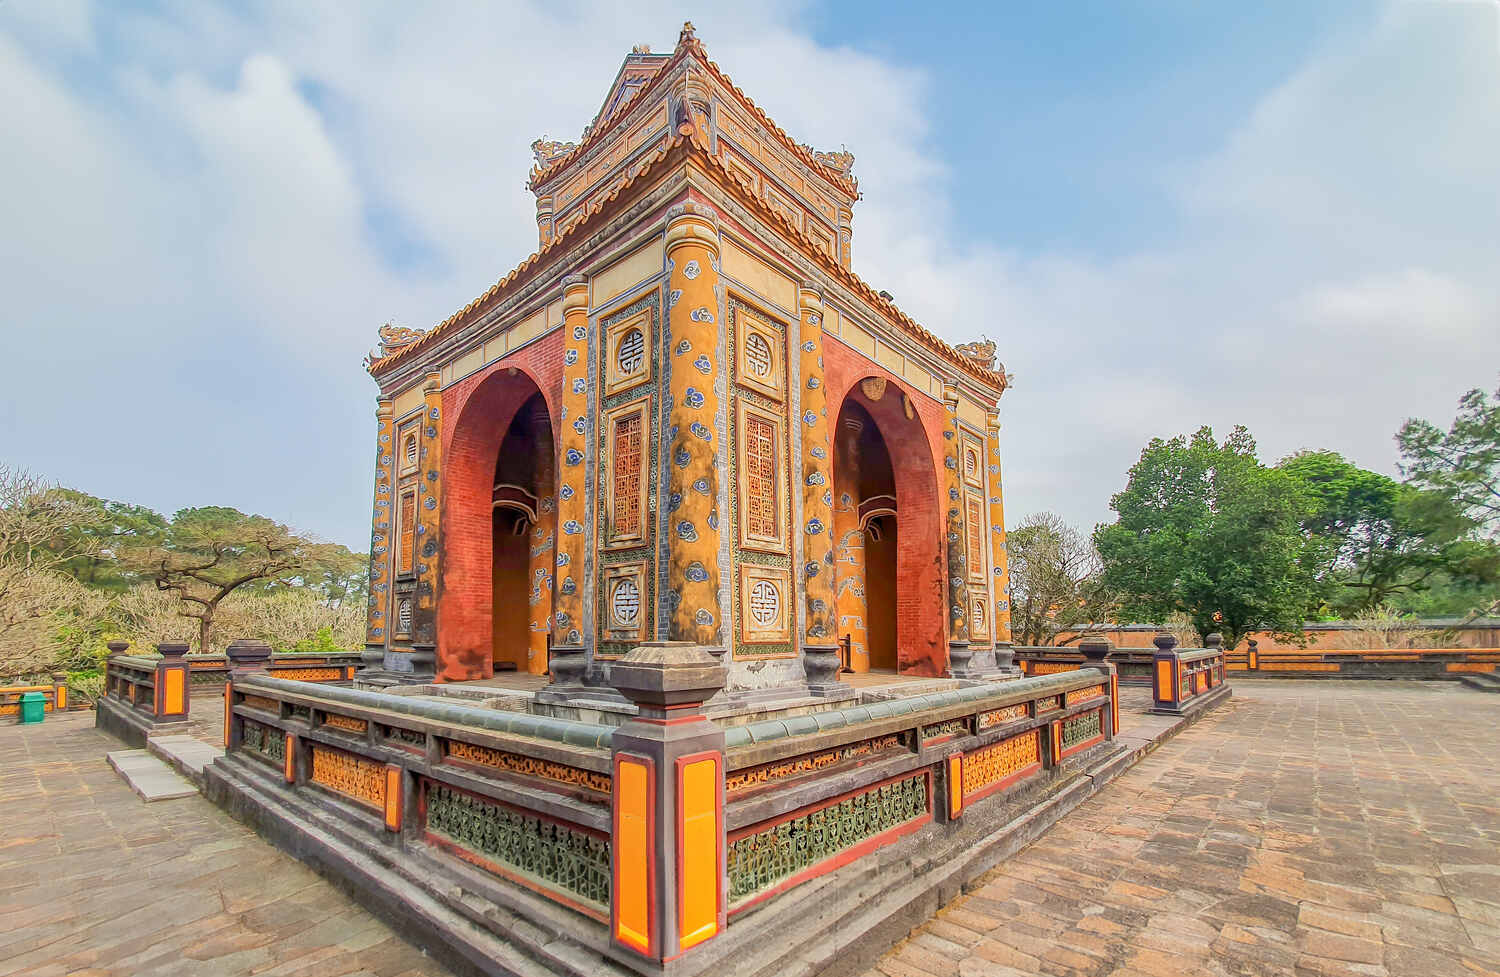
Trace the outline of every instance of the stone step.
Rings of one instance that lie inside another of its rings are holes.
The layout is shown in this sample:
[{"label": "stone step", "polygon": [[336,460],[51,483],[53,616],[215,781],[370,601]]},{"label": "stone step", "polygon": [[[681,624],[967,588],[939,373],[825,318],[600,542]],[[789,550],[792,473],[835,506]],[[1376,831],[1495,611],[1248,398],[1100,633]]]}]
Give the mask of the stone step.
[{"label": "stone step", "polygon": [[146,750],[139,749],[108,752],[106,756],[107,762],[144,801],[151,802],[189,796],[199,792],[196,787]]},{"label": "stone step", "polygon": [[1488,692],[1500,692],[1500,676],[1493,673],[1468,673],[1460,675],[1460,681],[1469,687]]},{"label": "stone step", "polygon": [[198,786],[202,785],[204,768],[224,754],[224,750],[195,737],[182,734],[149,737],[146,749]]}]

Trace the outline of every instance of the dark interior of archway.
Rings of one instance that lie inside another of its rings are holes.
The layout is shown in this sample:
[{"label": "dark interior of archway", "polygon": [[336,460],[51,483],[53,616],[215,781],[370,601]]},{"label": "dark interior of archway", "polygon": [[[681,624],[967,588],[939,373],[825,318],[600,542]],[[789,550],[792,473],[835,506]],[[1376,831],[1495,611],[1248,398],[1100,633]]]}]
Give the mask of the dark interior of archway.
[{"label": "dark interior of archway", "polygon": [[866,530],[865,554],[866,560],[867,637],[871,669],[894,670],[898,667],[896,639],[897,617],[897,551],[896,516],[882,515],[870,520]]},{"label": "dark interior of archway", "polygon": [[[493,563],[492,640],[492,659],[496,670],[522,669],[526,667],[529,640],[530,610],[529,559],[531,521],[529,517],[515,508],[495,506],[492,517]],[[550,428],[539,428],[534,419],[545,411],[540,394],[536,394],[518,410],[501,444],[495,470],[494,485],[517,485],[540,499],[536,461],[540,448],[551,449]],[[545,444],[538,446],[538,439],[545,439]]]}]

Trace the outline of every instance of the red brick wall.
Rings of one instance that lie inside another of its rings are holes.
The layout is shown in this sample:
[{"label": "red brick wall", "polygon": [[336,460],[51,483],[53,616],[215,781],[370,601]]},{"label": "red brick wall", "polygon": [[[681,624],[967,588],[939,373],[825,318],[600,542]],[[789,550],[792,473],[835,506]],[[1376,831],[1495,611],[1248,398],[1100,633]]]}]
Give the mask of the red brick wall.
[{"label": "red brick wall", "polygon": [[[899,670],[908,674],[945,676],[947,667],[945,564],[939,478],[943,455],[942,427],[947,419],[942,405],[924,393],[916,393],[900,379],[830,336],[825,338],[824,359],[831,432],[837,430],[839,411],[848,395],[854,394],[858,382],[867,377],[882,377],[888,380],[886,393],[878,403],[859,398],[876,422],[891,458],[897,494],[897,649]],[[917,417],[908,421],[902,407],[902,393],[909,395]]]},{"label": "red brick wall", "polygon": [[501,442],[518,409],[540,389],[546,402],[554,431],[558,428],[557,404],[562,382],[562,334],[558,330],[443,391],[441,504],[436,667],[439,681],[459,681],[492,676],[493,551],[491,506],[494,474]]}]

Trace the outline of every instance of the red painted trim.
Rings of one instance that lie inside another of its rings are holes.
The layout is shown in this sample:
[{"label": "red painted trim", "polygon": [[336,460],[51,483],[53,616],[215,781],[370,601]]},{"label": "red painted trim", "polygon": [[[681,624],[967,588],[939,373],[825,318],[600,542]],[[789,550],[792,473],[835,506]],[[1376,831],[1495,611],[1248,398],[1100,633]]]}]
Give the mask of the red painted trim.
[{"label": "red painted trim", "polygon": [[617,840],[620,832],[618,803],[612,803],[611,822],[612,881],[609,926],[612,940],[649,958],[659,958],[660,927],[656,915],[658,884],[655,858],[650,855],[659,845],[660,835],[657,827],[656,768],[652,759],[644,755],[620,752],[613,755],[613,782],[618,790],[621,761],[627,759],[644,765],[647,776],[647,933],[647,946],[643,948],[621,941],[618,935],[617,907],[620,889],[619,852]]},{"label": "red painted trim", "polygon": [[[682,897],[681,883],[685,875],[685,856],[683,822],[684,795],[683,772],[686,765],[705,759],[715,760],[718,774],[718,788],[715,793],[715,808],[717,851],[717,877],[721,882],[716,893],[717,929],[714,936],[722,934],[726,924],[724,881],[727,877],[727,846],[725,842],[724,787],[724,758],[718,750],[709,750],[678,757],[675,762],[677,814],[676,834],[677,838],[678,930],[679,952],[681,938],[686,928],[684,915],[685,903]],[[708,941],[704,939],[694,946]]]},{"label": "red painted trim", "polygon": [[608,923],[608,916],[604,912],[569,898],[554,890],[496,863],[491,862],[467,849],[429,831],[424,831],[424,839],[460,859],[493,874],[520,885],[534,892],[602,923]]}]

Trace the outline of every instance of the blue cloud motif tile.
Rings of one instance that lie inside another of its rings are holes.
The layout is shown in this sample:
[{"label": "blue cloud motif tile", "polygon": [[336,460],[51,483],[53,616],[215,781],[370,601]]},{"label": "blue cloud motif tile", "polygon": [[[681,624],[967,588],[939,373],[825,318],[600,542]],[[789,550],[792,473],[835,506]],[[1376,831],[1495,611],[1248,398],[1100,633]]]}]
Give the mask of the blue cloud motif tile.
[{"label": "blue cloud motif tile", "polygon": [[826,449],[819,445],[814,445],[810,452],[813,457],[822,460],[826,460],[827,454]]},{"label": "blue cloud motif tile", "polygon": [[668,294],[667,307],[670,310],[680,300],[682,293],[682,289],[671,289]]},{"label": "blue cloud motif tile", "polygon": [[694,481],[692,485],[693,489],[701,494],[705,495],[709,495],[709,486],[706,478],[699,478]]},{"label": "blue cloud motif tile", "polygon": [[818,564],[814,562],[805,563],[804,570],[805,578],[812,578],[817,576],[820,572],[820,568]]},{"label": "blue cloud motif tile", "polygon": [[818,518],[811,518],[806,525],[806,532],[810,535],[821,535],[824,531],[824,526]]},{"label": "blue cloud motif tile", "polygon": [[690,342],[685,339],[681,339],[678,344],[675,351],[675,355],[681,356],[691,351],[692,347]]},{"label": "blue cloud motif tile", "polygon": [[695,280],[701,273],[701,267],[696,259],[687,262],[683,269],[683,273],[684,277],[690,280]]},{"label": "blue cloud motif tile", "polygon": [[435,407],[430,410],[429,415],[430,419],[434,420],[438,420],[440,416],[439,408]]},{"label": "blue cloud motif tile", "polygon": [[570,484],[565,484],[559,489],[559,494],[562,499],[565,500],[571,499],[576,492]]},{"label": "blue cloud motif tile", "polygon": [[563,532],[568,535],[576,535],[581,533],[583,527],[575,520],[566,520],[563,525]]},{"label": "blue cloud motif tile", "polygon": [[710,611],[704,608],[699,608],[696,612],[694,616],[695,623],[701,626],[712,626],[714,623],[714,616]]},{"label": "blue cloud motif tile", "polygon": [[820,470],[812,470],[806,477],[806,485],[822,485],[826,483],[826,478]]},{"label": "blue cloud motif tile", "polygon": [[815,344],[810,340],[802,342],[801,349],[805,352],[812,353],[815,349]]},{"label": "blue cloud motif tile", "polygon": [[712,432],[705,426],[699,422],[693,422],[690,426],[690,432],[705,442],[711,442],[713,438]]},{"label": "blue cloud motif tile", "polygon": [[688,520],[683,520],[678,523],[676,527],[676,532],[678,537],[683,540],[689,542],[695,541],[699,538],[694,524]]},{"label": "blue cloud motif tile", "polygon": [[435,509],[437,505],[437,499],[433,496],[429,495],[424,499],[423,506],[424,508],[430,511]]},{"label": "blue cloud motif tile", "polygon": [[570,564],[570,556],[567,552],[559,551],[556,558],[555,565],[558,567],[566,566]]},{"label": "blue cloud motif tile", "polygon": [[711,530],[717,530],[719,526],[719,520],[717,510],[711,510],[707,518],[707,524]]},{"label": "blue cloud motif tile", "polygon": [[674,463],[681,469],[685,469],[690,464],[691,456],[685,447],[681,447],[676,450],[673,459]]},{"label": "blue cloud motif tile", "polygon": [[577,363],[578,359],[578,350],[575,348],[570,348],[565,351],[564,360],[564,365],[573,365]]},{"label": "blue cloud motif tile", "polygon": [[575,466],[581,463],[584,458],[583,453],[576,448],[569,448],[565,453],[565,463],[570,466]]},{"label": "blue cloud motif tile", "polygon": [[681,505],[683,498],[682,494],[678,492],[673,492],[669,494],[668,505],[668,513],[675,512]]},{"label": "blue cloud motif tile", "polygon": [[576,394],[583,394],[586,390],[586,382],[585,378],[580,377],[573,379],[572,388],[572,392]]},{"label": "blue cloud motif tile", "polygon": [[584,340],[587,334],[585,326],[580,325],[574,327],[572,334],[575,340]]},{"label": "blue cloud motif tile", "polygon": [[690,312],[690,319],[695,322],[710,323],[717,322],[714,315],[707,307],[701,306]]},{"label": "blue cloud motif tile", "polygon": [[706,582],[709,578],[709,574],[700,561],[693,561],[686,569],[684,574],[686,579],[690,582]]},{"label": "blue cloud motif tile", "polygon": [[699,370],[702,374],[707,375],[711,374],[713,365],[706,355],[700,354],[695,359],[693,363],[694,367]]},{"label": "blue cloud motif tile", "polygon": [[832,494],[830,490],[824,492],[823,503],[828,506],[832,507]]},{"label": "blue cloud motif tile", "polygon": [[[565,595],[571,595],[575,593],[577,589],[575,580],[570,576],[565,576],[560,586],[560,591]],[[566,620],[558,622],[565,624]]]},{"label": "blue cloud motif tile", "polygon": [[684,397],[684,401],[687,406],[694,409],[700,409],[704,406],[705,400],[704,394],[700,391],[693,387],[688,387],[685,392]]},{"label": "blue cloud motif tile", "polygon": [[808,389],[819,389],[821,385],[821,379],[815,375],[808,377],[807,384]]},{"label": "blue cloud motif tile", "polygon": [[565,611],[560,610],[556,612],[555,618],[556,622],[559,627],[567,627],[571,621],[570,615]]},{"label": "blue cloud motif tile", "polygon": [[805,424],[809,426],[813,426],[816,423],[817,417],[811,410],[805,412],[802,419]]}]

